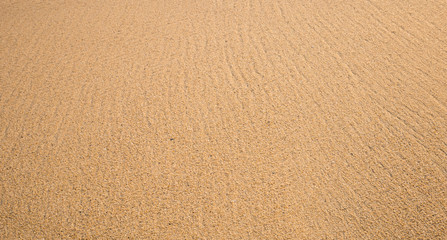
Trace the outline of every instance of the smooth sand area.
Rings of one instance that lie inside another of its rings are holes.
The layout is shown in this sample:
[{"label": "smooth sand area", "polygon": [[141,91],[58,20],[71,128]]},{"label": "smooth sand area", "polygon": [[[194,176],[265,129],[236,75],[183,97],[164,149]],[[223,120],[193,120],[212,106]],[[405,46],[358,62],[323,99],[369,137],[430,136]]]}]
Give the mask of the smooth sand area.
[{"label": "smooth sand area", "polygon": [[251,0],[148,1],[118,0],[84,1],[2,0],[0,4],[0,239],[382,239],[447,239],[447,2],[431,0],[388,1],[384,0],[329,1]]}]

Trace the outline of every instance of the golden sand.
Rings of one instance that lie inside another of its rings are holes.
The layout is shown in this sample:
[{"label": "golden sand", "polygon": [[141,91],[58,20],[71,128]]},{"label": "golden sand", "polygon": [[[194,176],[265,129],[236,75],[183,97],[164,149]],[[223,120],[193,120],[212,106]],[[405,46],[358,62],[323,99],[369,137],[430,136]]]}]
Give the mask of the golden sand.
[{"label": "golden sand", "polygon": [[333,1],[237,0],[210,1],[141,1],[123,0],[83,1],[20,1],[0,2],[0,239],[343,239],[446,239],[447,230],[447,1],[390,1],[383,0]]}]

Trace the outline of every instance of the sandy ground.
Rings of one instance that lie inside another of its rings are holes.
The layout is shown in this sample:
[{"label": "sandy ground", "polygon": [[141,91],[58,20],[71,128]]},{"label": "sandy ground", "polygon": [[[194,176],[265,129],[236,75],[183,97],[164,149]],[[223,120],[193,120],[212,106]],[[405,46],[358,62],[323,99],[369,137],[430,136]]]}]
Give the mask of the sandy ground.
[{"label": "sandy ground", "polygon": [[377,0],[336,1],[235,0],[213,1],[37,1],[0,1],[0,239],[275,239],[387,239],[406,238],[447,239],[447,1],[393,1]]}]

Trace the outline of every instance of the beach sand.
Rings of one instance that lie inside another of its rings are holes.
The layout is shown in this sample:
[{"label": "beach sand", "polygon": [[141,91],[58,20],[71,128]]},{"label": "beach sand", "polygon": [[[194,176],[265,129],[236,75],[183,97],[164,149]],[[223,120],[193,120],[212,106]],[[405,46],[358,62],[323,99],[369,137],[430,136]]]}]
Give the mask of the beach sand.
[{"label": "beach sand", "polygon": [[0,2],[0,239],[414,239],[446,239],[447,229],[447,1],[394,1],[378,0],[336,1],[234,0],[212,1],[135,1],[128,0],[77,1],[21,1]]}]

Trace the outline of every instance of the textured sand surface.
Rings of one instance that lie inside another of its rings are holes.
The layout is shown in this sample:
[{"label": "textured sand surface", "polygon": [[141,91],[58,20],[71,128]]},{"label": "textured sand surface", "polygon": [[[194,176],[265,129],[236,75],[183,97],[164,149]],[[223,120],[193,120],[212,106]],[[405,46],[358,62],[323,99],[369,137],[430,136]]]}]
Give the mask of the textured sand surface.
[{"label": "textured sand surface", "polygon": [[6,1],[0,2],[0,239],[125,239],[381,239],[412,238],[445,239],[447,232],[447,2],[430,0],[391,1],[379,0],[332,1],[236,0],[212,1]]}]

